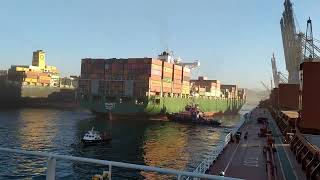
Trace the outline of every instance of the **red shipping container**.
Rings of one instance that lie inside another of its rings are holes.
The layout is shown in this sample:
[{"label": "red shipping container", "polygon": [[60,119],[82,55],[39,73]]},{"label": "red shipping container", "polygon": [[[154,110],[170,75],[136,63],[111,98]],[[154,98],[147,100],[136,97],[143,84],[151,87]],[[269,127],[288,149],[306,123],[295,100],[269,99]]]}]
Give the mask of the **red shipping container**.
[{"label": "red shipping container", "polygon": [[320,113],[319,109],[320,95],[319,91],[320,87],[320,62],[305,62],[300,65],[300,70],[302,70],[302,94],[301,119],[299,122],[299,126],[303,131],[303,133],[318,133],[320,130],[320,123],[319,119]]},{"label": "red shipping container", "polygon": [[282,110],[298,110],[299,108],[299,96],[300,94],[299,89],[299,85],[297,84],[279,84],[279,108]]},{"label": "red shipping container", "polygon": [[270,97],[271,101],[271,103],[274,108],[278,108],[278,103],[279,105],[278,101],[279,97],[279,89],[278,88],[274,88],[271,93],[270,95],[271,99]]}]

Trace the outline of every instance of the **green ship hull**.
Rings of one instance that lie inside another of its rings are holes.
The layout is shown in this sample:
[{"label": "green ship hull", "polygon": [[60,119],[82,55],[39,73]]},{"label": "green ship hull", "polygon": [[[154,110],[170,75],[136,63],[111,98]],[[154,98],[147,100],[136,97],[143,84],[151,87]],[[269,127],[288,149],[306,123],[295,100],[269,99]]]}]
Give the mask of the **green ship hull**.
[{"label": "green ship hull", "polygon": [[159,115],[167,113],[174,113],[184,111],[186,106],[192,104],[197,104],[201,111],[205,112],[222,113],[230,113],[234,114],[238,112],[241,108],[245,102],[245,100],[235,99],[219,99],[197,98],[185,98],[163,97],[157,98],[148,98],[138,101],[126,101],[118,99],[117,101],[109,101],[88,99],[86,100],[82,99],[80,102],[81,106],[92,111],[92,112],[97,113],[105,114],[110,112],[117,115],[146,115],[150,116]]}]

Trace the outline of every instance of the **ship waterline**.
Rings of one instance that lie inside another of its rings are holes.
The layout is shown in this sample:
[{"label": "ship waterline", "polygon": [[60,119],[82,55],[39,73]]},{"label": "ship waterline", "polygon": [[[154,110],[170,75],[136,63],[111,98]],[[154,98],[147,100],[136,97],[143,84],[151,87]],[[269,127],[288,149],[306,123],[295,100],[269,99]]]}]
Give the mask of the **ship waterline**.
[{"label": "ship waterline", "polygon": [[236,114],[241,108],[245,102],[244,100],[234,99],[219,99],[197,98],[194,99],[188,98],[158,97],[160,98],[146,98],[138,102],[134,100],[127,102],[123,102],[123,100],[113,101],[101,100],[97,100],[89,99],[80,101],[82,106],[89,109],[93,112],[98,113],[106,113],[111,112],[116,115],[139,115],[154,116],[163,114],[168,113],[174,113],[184,111],[186,106],[192,104],[197,104],[202,111],[208,114],[213,114],[217,113],[222,114]]}]

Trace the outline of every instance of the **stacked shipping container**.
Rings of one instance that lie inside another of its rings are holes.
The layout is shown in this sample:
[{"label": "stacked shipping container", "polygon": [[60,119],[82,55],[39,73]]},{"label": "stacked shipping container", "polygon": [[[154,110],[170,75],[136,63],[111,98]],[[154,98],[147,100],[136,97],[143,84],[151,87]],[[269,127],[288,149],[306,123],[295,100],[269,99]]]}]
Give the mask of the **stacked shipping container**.
[{"label": "stacked shipping container", "polygon": [[29,69],[25,70],[27,69],[16,68],[18,69],[12,68],[9,71],[8,76],[8,80],[22,82],[31,83],[36,84],[34,83],[39,83],[43,85],[47,85],[51,84],[51,78],[49,73],[44,72],[36,70]]},{"label": "stacked shipping container", "polygon": [[173,65],[172,63],[168,63],[163,61],[162,70],[162,89],[163,93],[171,93],[172,91],[172,86],[173,70]]},{"label": "stacked shipping container", "polygon": [[188,94],[186,95],[190,94],[190,84],[191,70],[187,67],[183,67],[182,72],[182,94]]},{"label": "stacked shipping container", "polygon": [[181,94],[182,92],[182,66],[176,65],[174,65],[173,78],[173,84],[172,93]]},{"label": "stacked shipping container", "polygon": [[[104,81],[108,81],[108,84],[103,86],[107,89],[105,94],[121,96],[146,96],[147,94],[154,95],[161,95],[162,93],[189,94],[190,90],[189,79],[190,81],[190,69],[171,63],[168,63],[157,59],[149,58],[140,58],[118,59],[91,59],[87,58],[82,60],[81,71],[81,80],[90,79],[95,79]],[[80,87],[85,88],[84,83]],[[87,83],[87,89],[91,88]],[[119,85],[121,81],[123,85]]]},{"label": "stacked shipping container", "polygon": [[279,108],[282,110],[298,110],[299,108],[299,94],[300,96],[299,88],[300,88],[298,84],[279,84],[278,98]]},{"label": "stacked shipping container", "polygon": [[224,94],[226,99],[227,98],[238,98],[238,89],[237,85],[221,85],[221,90]]},{"label": "stacked shipping container", "polygon": [[208,79],[200,76],[197,80],[191,80],[191,83],[193,87],[200,96],[218,97],[220,97],[220,81],[216,80],[206,80]]},{"label": "stacked shipping container", "polygon": [[300,66],[300,70],[302,70],[302,90],[301,107],[300,111],[301,113],[301,117],[299,120],[299,126],[303,132],[310,133],[316,133],[318,134],[320,130],[320,124],[319,117],[320,113],[319,109],[320,95],[319,91],[320,87],[320,62],[303,62]]}]

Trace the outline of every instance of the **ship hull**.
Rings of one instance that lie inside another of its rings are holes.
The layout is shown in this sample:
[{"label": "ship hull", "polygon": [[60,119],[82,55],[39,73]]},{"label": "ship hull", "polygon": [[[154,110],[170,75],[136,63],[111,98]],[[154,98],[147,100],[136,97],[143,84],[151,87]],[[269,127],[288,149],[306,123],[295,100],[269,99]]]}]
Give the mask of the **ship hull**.
[{"label": "ship hull", "polygon": [[216,99],[198,98],[194,99],[186,98],[182,98],[164,97],[155,99],[151,98],[146,99],[139,102],[138,103],[133,101],[129,102],[110,101],[98,100],[81,100],[80,102],[81,106],[85,108],[90,110],[95,113],[101,115],[107,114],[111,112],[113,116],[124,116],[122,117],[131,116],[152,116],[163,115],[167,113],[174,113],[184,111],[186,106],[192,104],[190,103],[198,104],[200,109],[204,112],[216,113],[231,114],[236,114],[241,108],[245,102],[244,100],[234,99]]}]

